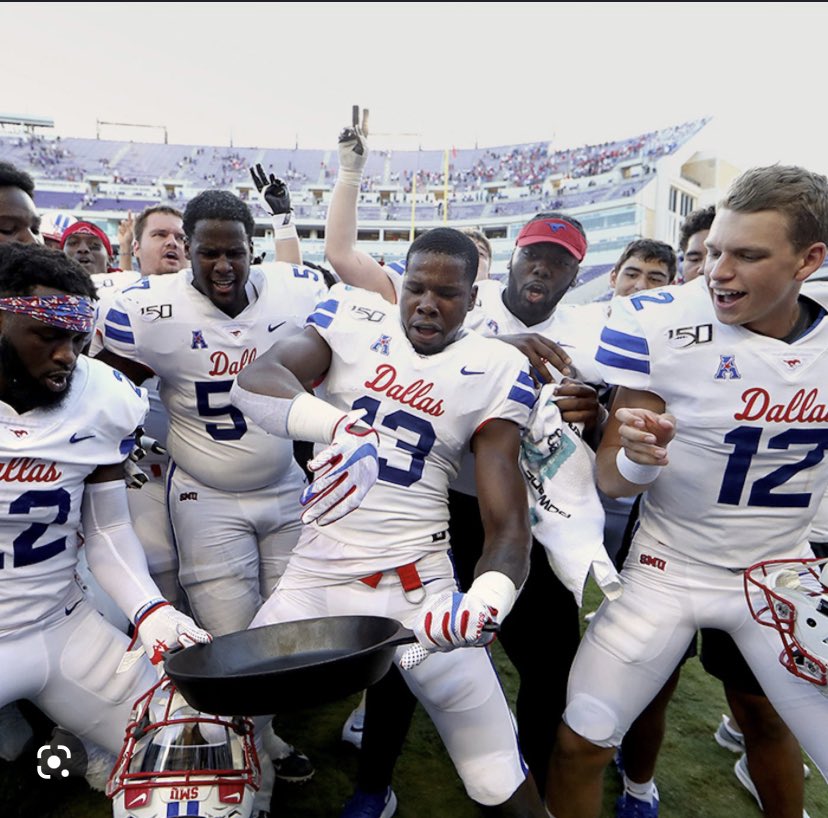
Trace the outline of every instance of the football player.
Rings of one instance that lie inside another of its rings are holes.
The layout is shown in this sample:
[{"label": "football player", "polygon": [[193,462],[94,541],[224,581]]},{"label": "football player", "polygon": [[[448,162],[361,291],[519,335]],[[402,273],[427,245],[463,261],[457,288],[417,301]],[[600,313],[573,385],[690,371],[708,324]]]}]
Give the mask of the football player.
[{"label": "football player", "polygon": [[[708,252],[704,278],[683,287],[634,296],[614,306],[595,359],[608,380],[621,386],[598,456],[599,486],[612,497],[644,492],[639,527],[624,569],[624,593],[616,602],[604,603],[589,626],[572,669],[567,707],[550,770],[547,804],[555,818],[599,815],[603,769],[635,717],[670,676],[698,627],[714,627],[731,634],[771,702],[824,774],[828,773],[827,712],[816,687],[790,676],[777,662],[778,645],[748,616],[741,591],[745,567],[768,558],[798,558],[810,555],[807,531],[828,483],[828,467],[822,457],[828,440],[828,410],[821,389],[828,375],[827,326],[823,305],[800,294],[801,285],[824,262],[828,240],[828,179],[796,167],[775,166],[750,170],[737,179],[718,209],[706,242]],[[671,333],[683,332],[680,343],[664,343]]]},{"label": "football player", "polygon": [[[558,303],[574,283],[588,246],[581,223],[558,212],[535,216],[520,230],[509,265],[509,277],[505,284],[495,280],[478,281],[475,305],[466,318],[465,327],[512,344],[528,356],[537,380],[560,380],[567,375],[597,382],[601,380],[593,361],[600,327],[580,318],[579,308]],[[580,639],[577,604],[551,570],[542,545],[533,544],[530,575],[512,616],[501,632],[500,641],[521,676],[516,712],[522,749],[538,786],[543,787],[555,729],[564,707],[568,669]],[[344,282],[375,291],[394,304],[402,292],[404,264],[381,265],[356,247],[357,205],[362,172],[369,155],[364,125],[355,117],[339,138],[339,171],[329,209],[326,230],[326,255]],[[483,543],[481,517],[475,492],[473,458],[468,456],[449,493],[453,553],[462,587],[470,585]],[[558,385],[558,405],[565,421],[584,424],[594,431],[602,414],[594,388],[568,379]],[[552,669],[534,642],[531,623],[539,617],[553,617],[556,622],[556,661]],[[389,773],[388,761],[394,754],[389,746],[361,757],[360,776],[375,781]],[[373,720],[383,730],[404,717],[404,705],[398,689],[382,693],[375,689],[368,698],[396,699],[384,718]],[[393,685],[393,671],[380,685]],[[414,702],[408,697],[409,714]]]},{"label": "football player", "polygon": [[[514,349],[462,330],[462,322],[474,303],[478,253],[472,241],[454,229],[438,228],[421,235],[410,246],[399,308],[370,293],[337,285],[311,316],[306,331],[276,345],[241,374],[230,396],[237,406],[276,436],[311,439],[328,446],[309,465],[319,476],[303,494],[305,528],[277,589],[255,618],[252,627],[309,617],[358,613],[391,616],[413,628],[422,645],[436,652],[405,674],[406,682],[428,710],[472,799],[501,815],[543,815],[542,805],[522,762],[509,709],[486,651],[453,649],[489,643],[493,635],[483,628],[506,617],[527,574],[530,537],[525,490],[517,463],[520,429],[536,399],[526,359]],[[464,595],[458,591],[449,554],[447,490],[468,445],[477,453],[477,474],[486,539],[474,582]],[[396,800],[390,788],[378,793],[357,792],[345,814],[392,814]],[[303,386],[324,376],[327,402],[306,393]],[[359,812],[366,797],[378,805],[378,811]],[[468,372],[476,373],[475,388],[469,389]]]},{"label": "football player", "polygon": [[[167,445],[171,460],[166,479],[168,508],[178,552],[180,581],[195,619],[217,635],[245,629],[281,574],[300,531],[298,498],[306,479],[293,457],[291,443],[270,438],[229,402],[228,394],[237,374],[279,339],[300,331],[325,289],[321,273],[296,266],[278,263],[266,271],[251,266],[254,220],[246,204],[229,192],[211,190],[192,199],[184,212],[185,251],[193,267],[174,274],[146,277],[117,294],[105,318],[103,359],[140,383],[157,374],[161,399],[169,414]],[[282,743],[276,773],[297,781],[311,776],[313,770],[306,758]],[[280,768],[287,763],[298,765],[293,773]]]},{"label": "football player", "polygon": [[[80,355],[93,327],[95,289],[85,270],[58,250],[11,244],[0,247],[0,527],[0,667],[0,705],[25,697],[78,736],[117,753],[132,704],[156,679],[151,662],[159,668],[163,652],[174,645],[208,641],[210,636],[165,601],[149,575],[143,553],[130,524],[121,464],[133,445],[133,432],[147,411],[146,396],[118,372]],[[87,603],[74,577],[82,525],[88,561],[98,580],[136,627],[135,648],[128,655],[129,639],[109,624]]]}]

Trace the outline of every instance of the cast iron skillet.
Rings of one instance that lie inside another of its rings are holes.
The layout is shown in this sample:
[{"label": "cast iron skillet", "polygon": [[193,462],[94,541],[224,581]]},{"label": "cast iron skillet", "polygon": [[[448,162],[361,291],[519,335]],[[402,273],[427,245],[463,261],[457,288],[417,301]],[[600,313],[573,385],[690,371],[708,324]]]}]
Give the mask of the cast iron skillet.
[{"label": "cast iron skillet", "polygon": [[268,715],[289,708],[314,705],[338,699],[359,691],[376,682],[388,671],[396,646],[417,641],[412,632],[393,619],[375,616],[337,616],[282,623],[220,636],[208,644],[192,646],[165,656],[166,671],[188,703],[197,710],[218,715]]}]

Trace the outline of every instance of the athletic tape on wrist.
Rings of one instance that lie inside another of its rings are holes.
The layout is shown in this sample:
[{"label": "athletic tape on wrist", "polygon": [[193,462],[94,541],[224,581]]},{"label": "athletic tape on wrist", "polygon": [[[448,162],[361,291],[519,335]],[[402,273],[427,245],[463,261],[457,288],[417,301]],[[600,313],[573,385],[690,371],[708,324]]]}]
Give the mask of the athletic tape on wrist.
[{"label": "athletic tape on wrist", "polygon": [[497,618],[499,623],[511,610],[517,596],[517,589],[513,581],[503,573],[496,571],[486,571],[474,580],[467,593],[478,598],[497,611]]},{"label": "athletic tape on wrist", "polygon": [[343,412],[330,404],[308,393],[302,393],[293,398],[287,417],[287,428],[288,436],[293,439],[328,444],[332,442],[337,425],[344,416]]},{"label": "athletic tape on wrist", "polygon": [[277,241],[298,238],[298,235],[295,224],[293,210],[288,213],[277,214],[273,216],[271,221],[274,233],[274,237]]},{"label": "athletic tape on wrist", "polygon": [[337,178],[337,183],[341,183],[353,187],[359,188],[361,185],[363,172],[362,169],[358,170],[352,170],[340,166]]},{"label": "athletic tape on wrist", "polygon": [[627,455],[624,447],[620,447],[617,453],[616,460],[616,466],[620,475],[629,482],[639,485],[647,485],[653,482],[658,476],[663,468],[663,466],[653,465],[645,465],[634,462]]}]

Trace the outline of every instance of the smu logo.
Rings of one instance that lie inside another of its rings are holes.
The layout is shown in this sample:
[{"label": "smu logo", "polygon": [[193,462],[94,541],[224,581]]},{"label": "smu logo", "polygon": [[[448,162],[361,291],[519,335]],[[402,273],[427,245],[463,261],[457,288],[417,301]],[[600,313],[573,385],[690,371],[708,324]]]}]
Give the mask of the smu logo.
[{"label": "smu logo", "polygon": [[728,380],[741,379],[741,376],[736,366],[735,359],[735,355],[720,355],[720,362],[717,370],[714,376],[714,379]]},{"label": "smu logo", "polygon": [[646,554],[640,554],[640,562],[642,565],[646,565],[654,567],[663,572],[666,568],[666,560]]}]

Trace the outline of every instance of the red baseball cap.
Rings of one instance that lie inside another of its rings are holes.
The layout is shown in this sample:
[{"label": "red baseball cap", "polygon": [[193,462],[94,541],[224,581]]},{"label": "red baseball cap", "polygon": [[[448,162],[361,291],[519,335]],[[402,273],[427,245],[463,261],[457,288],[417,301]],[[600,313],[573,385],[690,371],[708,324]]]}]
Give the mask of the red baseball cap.
[{"label": "red baseball cap", "polygon": [[78,221],[66,228],[63,233],[61,239],[60,248],[64,249],[68,237],[76,233],[91,235],[98,237],[102,242],[107,252],[108,257],[112,258],[112,249],[110,241],[105,232],[97,226],[89,222]]},{"label": "red baseball cap", "polygon": [[570,223],[558,218],[543,218],[530,221],[520,230],[516,242],[517,247],[522,247],[533,244],[546,242],[561,245],[573,255],[579,262],[583,261],[587,251],[587,241],[580,231]]}]

